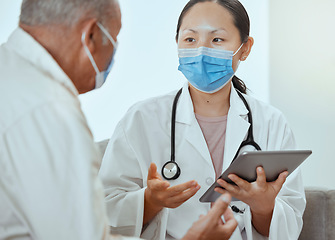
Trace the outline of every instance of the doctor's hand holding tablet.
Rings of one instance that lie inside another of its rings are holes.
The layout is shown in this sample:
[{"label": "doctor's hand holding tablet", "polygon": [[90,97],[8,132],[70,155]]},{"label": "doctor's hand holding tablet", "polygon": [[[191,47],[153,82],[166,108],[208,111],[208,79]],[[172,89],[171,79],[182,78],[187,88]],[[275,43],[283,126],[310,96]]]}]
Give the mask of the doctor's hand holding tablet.
[{"label": "doctor's hand holding tablet", "polygon": [[237,185],[227,183],[222,178],[217,181],[226,191],[219,187],[215,188],[215,191],[222,194],[228,191],[234,197],[248,204],[253,214],[271,215],[275,204],[275,199],[283,185],[288,175],[287,171],[282,172],[277,179],[273,182],[267,182],[265,172],[262,167],[257,167],[257,180],[253,182],[249,182],[245,180],[234,174],[230,174],[228,177]]},{"label": "doctor's hand holding tablet", "polygon": [[251,183],[241,178],[234,174],[230,174],[228,177],[237,185],[230,184],[222,179],[218,179],[217,183],[227,190],[224,190],[218,187],[214,190],[219,193],[224,193],[228,191],[233,196],[238,199],[249,205],[251,212],[253,216],[253,225],[259,229],[259,231],[268,232],[273,212],[275,205],[275,200],[285,181],[288,175],[287,171],[282,172],[279,176],[276,181],[272,182],[267,182],[265,172],[262,167],[257,167],[257,180]]}]

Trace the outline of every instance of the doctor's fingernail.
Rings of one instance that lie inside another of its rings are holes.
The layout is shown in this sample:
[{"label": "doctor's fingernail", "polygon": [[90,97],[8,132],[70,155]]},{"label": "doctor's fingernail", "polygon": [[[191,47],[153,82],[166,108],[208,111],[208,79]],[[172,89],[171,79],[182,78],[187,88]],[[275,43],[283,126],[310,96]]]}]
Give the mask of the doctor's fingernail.
[{"label": "doctor's fingernail", "polygon": [[262,168],[260,167],[258,167],[257,170],[258,172],[262,172]]},{"label": "doctor's fingernail", "polygon": [[233,175],[228,175],[228,178],[232,180],[236,179],[235,178],[235,176]]}]

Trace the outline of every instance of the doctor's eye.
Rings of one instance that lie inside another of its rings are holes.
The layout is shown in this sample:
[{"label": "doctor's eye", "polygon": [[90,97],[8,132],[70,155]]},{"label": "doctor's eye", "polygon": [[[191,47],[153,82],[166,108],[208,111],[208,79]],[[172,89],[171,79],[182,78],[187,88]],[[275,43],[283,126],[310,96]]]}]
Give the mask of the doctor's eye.
[{"label": "doctor's eye", "polygon": [[218,43],[219,42],[223,42],[225,40],[221,38],[214,38],[213,41],[214,42]]},{"label": "doctor's eye", "polygon": [[187,38],[183,41],[185,41],[189,43],[195,42],[195,39],[193,38]]}]

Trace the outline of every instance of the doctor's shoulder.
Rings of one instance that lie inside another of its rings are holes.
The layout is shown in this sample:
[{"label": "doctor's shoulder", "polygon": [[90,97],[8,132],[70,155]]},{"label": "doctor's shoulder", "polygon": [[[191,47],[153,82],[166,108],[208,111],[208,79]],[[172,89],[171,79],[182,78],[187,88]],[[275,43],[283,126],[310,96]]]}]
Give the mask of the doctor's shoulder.
[{"label": "doctor's shoulder", "polygon": [[292,142],[291,146],[287,148],[295,148],[295,144],[294,135],[288,121],[284,115],[281,110],[280,110],[268,103],[262,101],[249,95],[244,95],[248,103],[249,103],[252,114],[253,119],[253,123],[255,130],[256,136],[258,131],[262,132],[262,136],[267,138],[267,142],[269,146],[274,144],[270,144],[276,142],[276,146],[280,141],[287,142]]},{"label": "doctor's shoulder", "polygon": [[249,95],[244,95],[250,106],[251,112],[252,110],[253,123],[255,131],[255,135],[258,135],[257,131],[262,134],[259,136],[266,137],[268,150],[273,149],[295,149],[296,147],[295,138],[293,132],[289,123],[282,111],[278,109],[270,104],[257,99]]},{"label": "doctor's shoulder", "polygon": [[288,124],[287,120],[282,111],[270,104],[262,101],[252,96],[244,94],[245,97],[247,101],[250,106],[252,112],[252,116],[256,118],[261,121],[270,122],[274,122],[279,123]]}]

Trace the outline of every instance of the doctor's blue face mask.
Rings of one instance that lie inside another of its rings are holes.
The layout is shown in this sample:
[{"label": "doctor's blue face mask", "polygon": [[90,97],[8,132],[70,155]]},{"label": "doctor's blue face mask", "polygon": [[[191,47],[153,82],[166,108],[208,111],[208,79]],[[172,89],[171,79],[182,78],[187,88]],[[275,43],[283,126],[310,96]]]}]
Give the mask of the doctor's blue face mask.
[{"label": "doctor's blue face mask", "polygon": [[113,53],[113,54],[109,63],[107,69],[100,72],[92,55],[87,46],[85,42],[86,33],[85,32],[82,34],[82,38],[81,40],[84,47],[84,49],[92,64],[93,68],[94,68],[96,73],[95,80],[95,88],[93,89],[97,89],[101,87],[105,82],[109,73],[110,73],[112,67],[114,62],[114,57],[117,47],[117,43],[109,33],[103,26],[103,25],[98,22],[97,25],[100,29],[106,36],[112,44],[114,48]]},{"label": "doctor's blue face mask", "polygon": [[238,52],[242,48],[243,43],[236,52],[218,49],[204,47],[185,49],[178,49],[179,61],[179,66],[178,70],[182,72],[192,86],[198,90],[202,92],[209,93],[214,93],[218,91],[224,87],[232,78],[234,74],[234,71],[232,67],[232,62],[233,58]]}]

